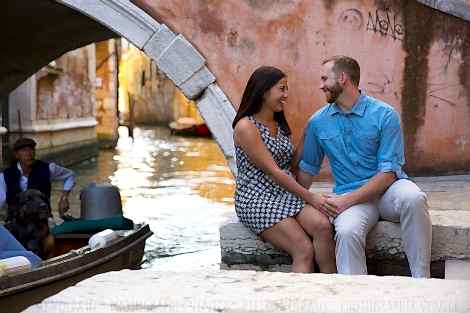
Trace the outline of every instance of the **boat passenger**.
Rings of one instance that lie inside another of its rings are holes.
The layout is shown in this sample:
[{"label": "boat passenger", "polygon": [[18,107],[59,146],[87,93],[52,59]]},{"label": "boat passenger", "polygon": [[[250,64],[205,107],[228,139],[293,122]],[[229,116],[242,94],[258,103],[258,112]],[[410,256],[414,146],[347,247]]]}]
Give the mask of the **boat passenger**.
[{"label": "boat passenger", "polygon": [[[58,204],[59,214],[62,218],[69,207],[69,195],[75,183],[75,174],[70,170],[60,166],[52,162],[50,163],[35,159],[35,153],[36,143],[33,139],[27,138],[20,138],[14,144],[12,148],[14,152],[15,160],[12,165],[0,173],[0,207],[7,203],[7,215],[5,227],[19,240],[19,242],[29,250],[37,252],[41,257],[43,252],[40,247],[49,235],[49,231],[48,224],[52,218],[50,202],[51,190],[51,181],[63,181],[63,190]],[[25,219],[23,210],[29,210],[29,214],[37,214],[36,218],[31,218]],[[44,220],[44,210],[48,211]],[[29,201],[29,207],[24,205]],[[37,190],[38,192],[29,191],[31,190]],[[31,208],[33,204],[37,207]],[[31,192],[24,194],[25,191]]]}]

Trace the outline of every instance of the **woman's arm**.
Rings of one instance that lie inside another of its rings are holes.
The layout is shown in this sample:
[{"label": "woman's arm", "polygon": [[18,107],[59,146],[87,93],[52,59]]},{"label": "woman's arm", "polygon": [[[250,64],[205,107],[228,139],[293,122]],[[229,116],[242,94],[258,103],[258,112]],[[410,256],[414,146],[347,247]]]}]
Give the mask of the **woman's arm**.
[{"label": "woman's arm", "polygon": [[291,165],[291,170],[295,177],[297,178],[299,173],[299,163],[302,157],[304,144],[305,136],[305,130],[304,130],[300,140],[295,150],[294,149],[294,154],[293,159]]},{"label": "woman's arm", "polygon": [[234,130],[234,141],[236,145],[242,148],[252,162],[274,181],[276,183],[283,188],[305,200],[305,201],[314,205],[312,202],[317,202],[316,195],[311,193],[306,189],[297,183],[295,179],[287,174],[281,169],[277,165],[268,149],[266,147],[262,139],[258,130],[254,124],[245,117],[238,122]]}]

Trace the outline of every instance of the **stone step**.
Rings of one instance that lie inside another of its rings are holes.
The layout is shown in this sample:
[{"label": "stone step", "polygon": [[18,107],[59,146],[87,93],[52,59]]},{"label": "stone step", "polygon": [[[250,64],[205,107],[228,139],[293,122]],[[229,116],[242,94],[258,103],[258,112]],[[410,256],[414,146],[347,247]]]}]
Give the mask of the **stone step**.
[{"label": "stone step", "polygon": [[[281,271],[289,270],[291,259],[286,253],[275,248],[270,244],[262,240],[240,223],[229,223],[220,227],[220,240],[222,263],[222,268],[229,269],[249,269]],[[432,270],[435,277],[443,277],[447,260],[456,260],[462,262],[448,262],[447,266],[459,266],[459,269],[468,267],[467,274],[470,280],[470,211],[444,211],[430,210],[430,214],[433,226],[432,257],[433,265]],[[402,272],[403,264],[408,268],[402,246],[399,223],[380,221],[368,235],[366,252],[370,266],[373,270],[368,272],[379,274],[388,274],[403,275],[409,274],[409,270]],[[449,276],[453,270],[448,269]],[[399,264],[398,268],[392,264]]]},{"label": "stone step", "polygon": [[95,276],[66,289],[36,305],[26,309],[24,313],[73,313],[105,312],[109,313],[132,312],[176,312],[180,313],[197,312],[205,313],[224,312],[238,313],[311,312],[335,313],[340,312],[378,312],[382,313],[411,312],[439,313],[444,312],[470,312],[470,282],[458,280],[452,281],[432,279],[414,279],[406,277],[350,276],[342,275],[278,273],[245,271],[214,271],[162,272],[147,270],[132,271],[125,270],[117,272],[111,272]]}]

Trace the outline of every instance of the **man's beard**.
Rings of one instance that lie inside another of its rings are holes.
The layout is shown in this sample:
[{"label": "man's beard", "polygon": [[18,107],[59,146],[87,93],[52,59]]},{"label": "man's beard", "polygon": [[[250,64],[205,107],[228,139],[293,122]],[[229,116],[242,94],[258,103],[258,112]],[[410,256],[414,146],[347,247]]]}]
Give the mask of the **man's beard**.
[{"label": "man's beard", "polygon": [[330,103],[335,103],[341,93],[343,92],[343,89],[337,81],[335,84],[335,85],[330,88],[327,88],[328,93],[329,91],[329,95],[327,98],[327,102]]}]

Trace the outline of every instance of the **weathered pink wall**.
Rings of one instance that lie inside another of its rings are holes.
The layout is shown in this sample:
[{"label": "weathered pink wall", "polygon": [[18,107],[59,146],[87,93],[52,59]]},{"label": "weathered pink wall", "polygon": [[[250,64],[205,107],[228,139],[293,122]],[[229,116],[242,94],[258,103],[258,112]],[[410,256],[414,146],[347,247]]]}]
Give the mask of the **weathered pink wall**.
[{"label": "weathered pink wall", "polygon": [[243,89],[249,76],[256,67],[267,64],[280,67],[288,73],[290,89],[289,104],[286,111],[297,139],[310,114],[324,105],[324,97],[319,88],[319,70],[322,58],[337,54],[345,54],[358,59],[362,69],[361,88],[370,94],[384,100],[394,106],[401,113],[406,139],[407,170],[414,174],[450,173],[470,170],[470,23],[418,4],[414,1],[372,0],[279,0],[275,1],[255,0],[158,0],[132,0],[160,22],[166,24],[176,32],[181,33],[204,55],[219,84],[235,106],[239,103]]},{"label": "weathered pink wall", "polygon": [[37,86],[37,111],[35,119],[39,120],[70,119],[95,116],[95,94],[94,81],[90,81],[89,66],[90,59],[91,57],[94,71],[94,53],[90,54],[90,49],[85,47],[66,53],[55,61],[55,67],[59,73],[55,75],[45,75],[38,79]]}]

